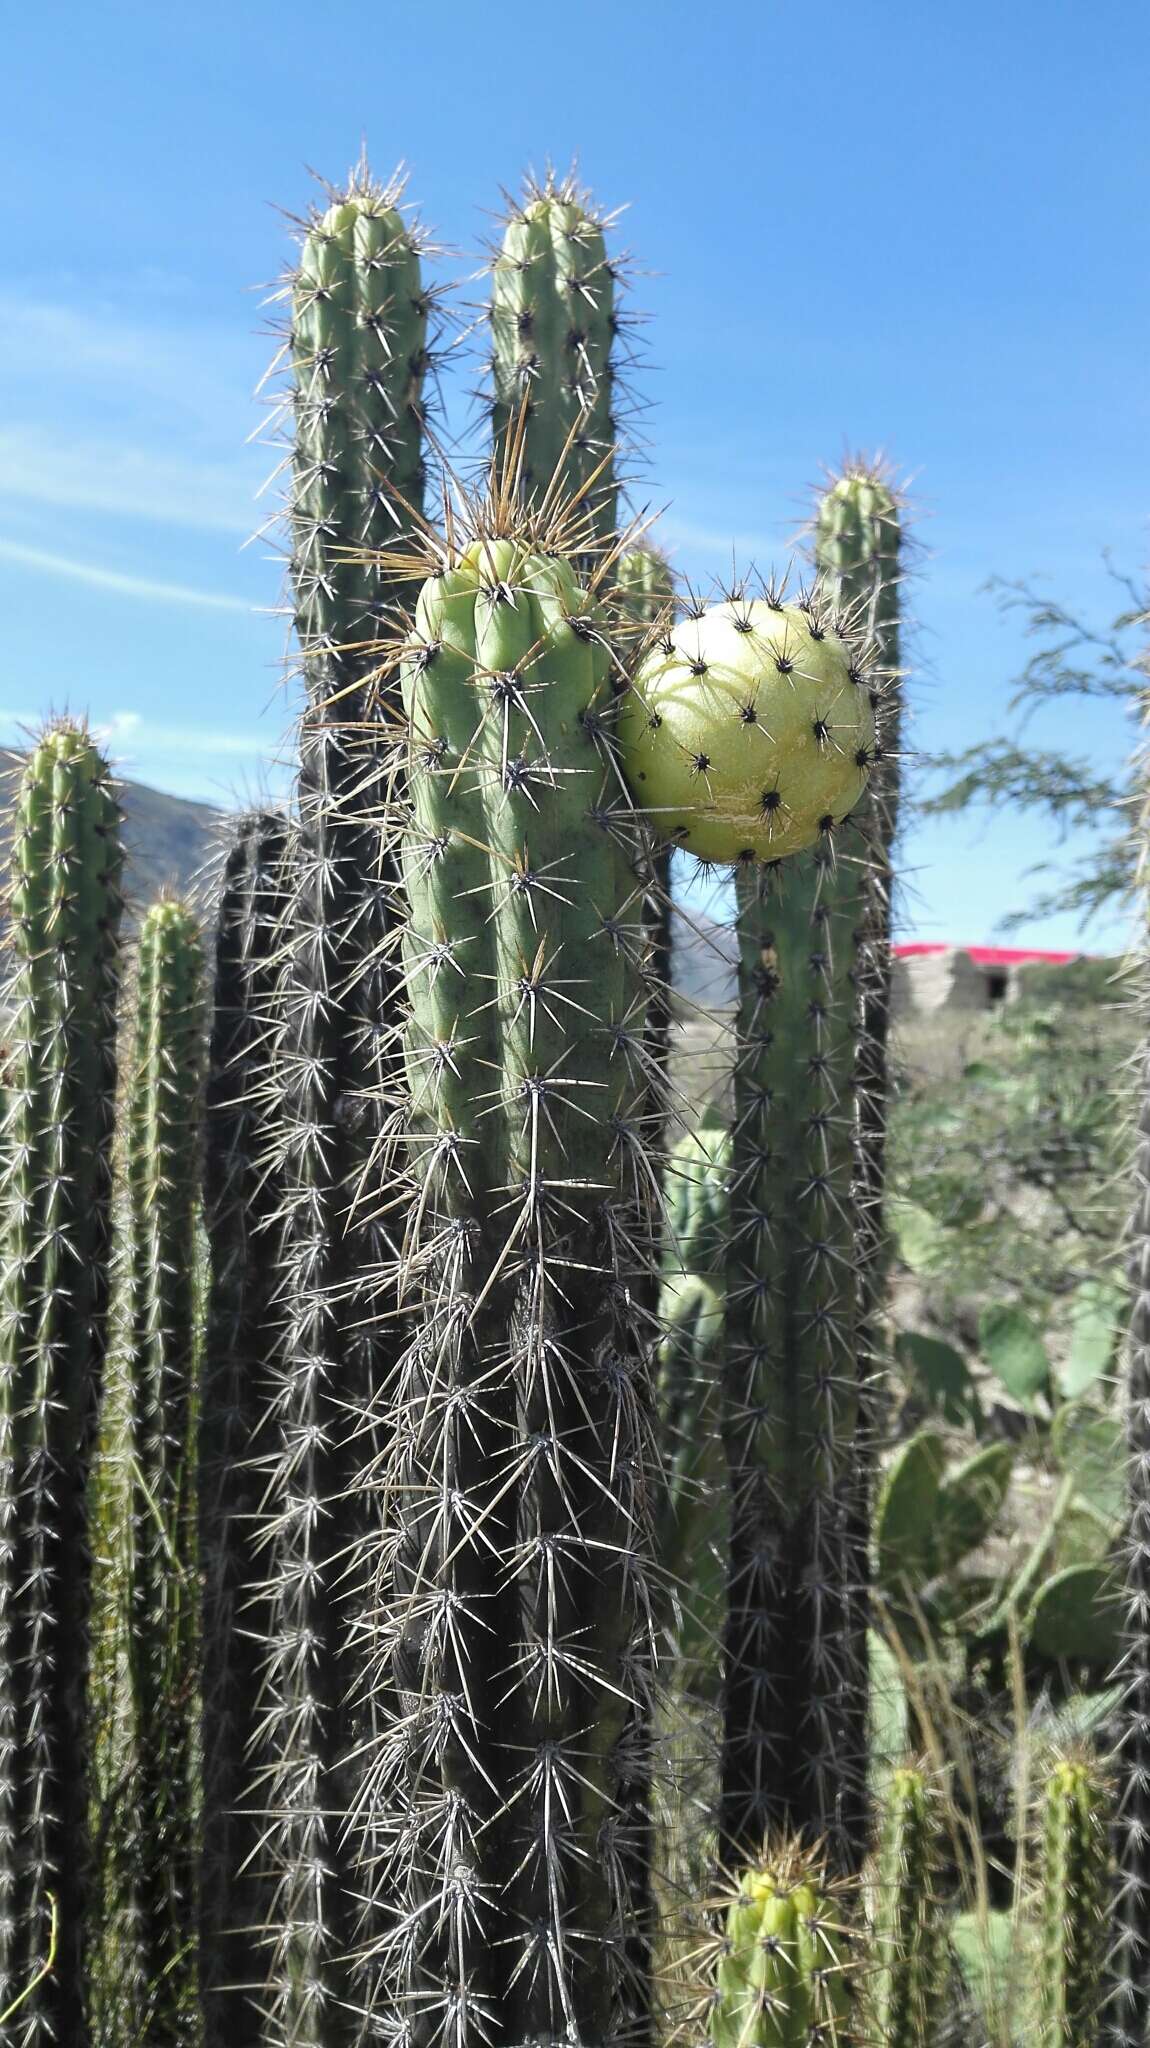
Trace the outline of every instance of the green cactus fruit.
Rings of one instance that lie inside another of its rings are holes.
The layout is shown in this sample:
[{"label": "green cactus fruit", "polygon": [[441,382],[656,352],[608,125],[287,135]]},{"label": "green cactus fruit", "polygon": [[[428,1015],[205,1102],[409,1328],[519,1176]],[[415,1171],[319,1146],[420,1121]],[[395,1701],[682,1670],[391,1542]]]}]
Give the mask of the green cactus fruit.
[{"label": "green cactus fruit", "polygon": [[21,766],[14,809],[7,944],[12,966],[3,1006],[7,1015],[0,1222],[0,1608],[0,2008],[26,1990],[47,1955],[54,1899],[57,1927],[54,1965],[22,2002],[10,2038],[26,2045],[85,2041],[92,1844],[89,1829],[90,1598],[89,1494],[95,1427],[106,1353],[121,866],[120,817],[107,764],[82,727],[62,722],[45,732]]},{"label": "green cactus fruit", "polygon": [[611,224],[573,179],[549,176],[542,186],[529,179],[522,201],[512,206],[492,269],[491,332],[492,425],[497,464],[519,488],[526,504],[541,507],[556,492],[566,500],[579,500],[598,539],[610,536],[617,524],[616,446],[620,438],[618,267],[609,254],[606,237]]},{"label": "green cactus fruit", "polygon": [[869,1990],[874,2009],[876,2042],[883,2048],[936,2048],[944,2015],[947,1987],[947,1954],[940,1895],[941,1829],[935,1800],[922,1771],[907,1765],[893,1771],[884,1790],[875,1921],[875,1965]]},{"label": "green cactus fruit", "polygon": [[157,2048],[182,2048],[190,2040],[196,1999],[194,1817],[198,1647],[195,1464],[200,1179],[204,1050],[204,959],[199,923],[184,902],[163,898],[147,910],[139,931],[135,1022],[126,1116],[129,1311],[126,1346],[131,1383],[131,1437],[134,1481],[130,1646],[134,1767],[134,1841],[135,1913],[147,2000],[146,2039]]},{"label": "green cactus fruit", "polygon": [[404,680],[413,821],[403,840],[411,1125],[407,1141],[417,1183],[403,1258],[415,1331],[394,1386],[392,1443],[377,1479],[396,1520],[393,1603],[382,1619],[394,1642],[395,1720],[382,1730],[371,1778],[384,1794],[384,1873],[404,1982],[396,1998],[411,2044],[625,2039],[644,2007],[642,1827],[634,1809],[650,1680],[646,1302],[651,1290],[650,1176],[637,1107],[647,1101],[635,839],[609,747],[612,657],[594,607],[564,558],[497,528],[483,531],[423,586]]},{"label": "green cactus fruit", "polygon": [[259,1743],[261,1650],[250,1599],[265,1569],[257,1547],[264,1478],[259,1463],[270,1451],[265,1376],[283,1335],[274,1245],[281,1188],[268,1163],[278,1104],[268,1076],[293,891],[291,828],[281,815],[256,811],[237,820],[226,856],[219,899],[205,1128],[205,1215],[210,1271],[207,1325],[200,1382],[198,1515],[202,1608],[201,1820],[198,1951],[205,2048],[246,2048],[258,2039],[258,2021],[239,1987],[260,1981],[259,1929],[273,1906],[262,1885],[260,1843],[267,1820],[249,1782]]},{"label": "green cactus fruit", "polygon": [[821,1872],[807,1858],[783,1857],[744,1874],[727,1912],[726,1937],[718,1958],[709,2015],[709,2037],[713,2048],[808,2048],[812,2042],[831,2044],[844,2038],[848,2008],[844,1934],[823,1887]]},{"label": "green cactus fruit", "polygon": [[1104,1966],[1109,1945],[1112,1902],[1109,1875],[1110,1792],[1096,1764],[1090,1761],[1069,1759],[1058,1762],[1045,1785],[1041,1810],[1041,1930],[1039,1972],[1040,2023],[1036,2048],[1095,2048],[1099,2038]]},{"label": "green cactus fruit", "polygon": [[664,837],[705,860],[732,863],[750,858],[771,862],[815,845],[826,832],[840,826],[863,798],[875,758],[875,718],[867,676],[850,647],[812,603],[786,604],[773,590],[762,598],[734,597],[676,625],[644,659],[619,710],[618,737],[621,763],[637,803]]}]

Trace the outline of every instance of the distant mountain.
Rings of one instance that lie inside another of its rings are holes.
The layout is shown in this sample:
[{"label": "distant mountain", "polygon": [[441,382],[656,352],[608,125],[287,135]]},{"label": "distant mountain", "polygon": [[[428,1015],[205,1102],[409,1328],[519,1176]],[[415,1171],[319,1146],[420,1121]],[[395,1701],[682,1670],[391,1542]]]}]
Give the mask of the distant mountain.
[{"label": "distant mountain", "polygon": [[[131,909],[137,910],[165,886],[181,892],[188,890],[217,842],[223,814],[210,805],[166,794],[131,780],[118,780],[117,789],[124,812],[124,836],[127,859],[126,889]],[[20,756],[14,751],[0,749],[0,855],[6,871],[10,818],[10,774],[19,768]]]}]

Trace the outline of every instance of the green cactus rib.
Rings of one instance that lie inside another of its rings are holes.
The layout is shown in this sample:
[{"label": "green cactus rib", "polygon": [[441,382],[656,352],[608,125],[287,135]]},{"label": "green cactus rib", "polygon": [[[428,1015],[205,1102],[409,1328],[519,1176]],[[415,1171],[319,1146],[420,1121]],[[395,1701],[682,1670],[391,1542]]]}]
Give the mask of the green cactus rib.
[{"label": "green cactus rib", "polygon": [[573,179],[549,176],[541,186],[529,179],[521,202],[512,205],[492,268],[491,329],[492,427],[497,460],[514,472],[526,503],[541,506],[555,484],[568,499],[585,492],[585,506],[598,539],[610,537],[618,524],[615,450],[621,438],[619,271],[606,246],[611,219],[599,213]]},{"label": "green cactus rib", "polygon": [[713,1993],[709,2001],[708,2032],[712,2048],[807,2048],[814,2042],[832,2043],[844,2038],[848,1995],[844,1970],[845,1936],[824,1891],[822,1871],[804,1853],[791,1852],[745,1872],[727,1911],[725,1937],[718,1955]]},{"label": "green cactus rib", "polygon": [[635,1106],[644,1100],[641,882],[609,741],[611,661],[594,608],[565,560],[524,538],[483,531],[423,587],[405,680],[413,819],[403,843],[411,1144],[418,1182],[404,1257],[418,1321],[396,1383],[394,1446],[373,1482],[388,1495],[397,1530],[392,1615],[396,1723],[383,1733],[373,1775],[396,1816],[385,1872],[406,1982],[401,2017],[411,2044],[630,2042],[646,1993],[637,1977],[635,1911],[646,1895],[633,1835],[650,1672],[646,1510],[649,1386],[637,1306],[649,1283],[648,1167]]},{"label": "green cactus rib", "polygon": [[936,2048],[944,2015],[947,1990],[947,1957],[940,1896],[940,1828],[936,1806],[924,1774],[910,1765],[893,1770],[883,1796],[874,1938],[875,1962],[871,1987],[875,2018],[875,2041],[883,2048]]},{"label": "green cactus rib", "polygon": [[739,954],[734,1126],[723,1409],[731,1504],[721,1844],[728,1863],[746,1863],[769,1833],[824,1838],[836,1867],[855,1868],[865,1852],[866,1643],[855,1543],[856,1436],[859,1419],[853,1081],[858,1018],[854,949],[861,885],[849,827],[827,820],[818,846],[782,864],[742,866],[736,877]]},{"label": "green cactus rib", "polygon": [[181,2048],[195,2040],[195,1783],[198,1645],[195,1474],[198,1227],[205,1011],[203,946],[198,921],[185,903],[163,898],[147,909],[139,931],[134,1037],[126,1117],[129,1324],[126,1345],[132,1384],[131,1431],[133,1478],[130,1666],[134,1746],[135,1910],[148,2005],[147,2040],[158,2048]]},{"label": "green cactus rib", "polygon": [[873,1346],[873,1320],[880,1309],[885,1268],[883,1210],[886,1141],[890,1094],[887,1059],[891,998],[891,943],[894,878],[892,851],[898,824],[900,794],[899,751],[901,732],[901,575],[905,543],[900,500],[881,463],[853,463],[820,499],[815,522],[815,555],[822,591],[872,652],[876,684],[882,691],[882,745],[858,819],[864,831],[862,918],[858,942],[863,1025],[859,1041],[857,1074],[861,1234],[858,1274],[863,1292],[862,1328]]},{"label": "green cactus rib", "polygon": [[306,224],[299,264],[289,281],[292,456],[289,509],[295,622],[306,692],[297,793],[299,848],[281,1021],[274,1054],[284,1106],[269,1165],[283,1195],[278,1267],[285,1336],[268,1366],[278,1454],[268,1451],[264,1524],[266,1632],[256,1798],[267,1811],[267,1850],[278,1880],[268,1931],[267,2039],[288,2048],[325,2048],[352,2029],[351,1992],[342,1963],[357,1925],[359,1881],[346,1866],[336,1819],[355,1802],[352,1627],[347,1560],[372,1553],[367,1503],[349,1490],[364,1444],[350,1442],[387,1373],[396,1322],[376,1313],[383,1250],[378,1225],[356,1201],[378,1139],[394,981],[387,965],[389,892],[394,878],[379,828],[397,704],[373,680],[406,590],[362,550],[411,547],[424,493],[424,388],[432,296],[421,279],[421,236],[400,211],[400,187],[380,188],[364,168]]},{"label": "green cactus rib", "polygon": [[0,1223],[0,1513],[6,1537],[0,1559],[0,2006],[6,2006],[35,1976],[47,1952],[53,1898],[59,1919],[54,1968],[19,2009],[10,2038],[27,2048],[65,2040],[82,2048],[89,2038],[85,1985],[91,1845],[89,1834],[90,1473],[106,1348],[121,866],[120,818],[107,764],[82,728],[63,722],[44,733],[23,764],[15,803],[8,942],[13,968],[3,1004],[9,1014]]},{"label": "green cactus rib", "polygon": [[205,1222],[209,1249],[210,1285],[199,1403],[198,1531],[202,1599],[201,1816],[198,1951],[205,2048],[242,2048],[259,2040],[259,2023],[241,1988],[259,1981],[258,1929],[269,1911],[260,1865],[264,1816],[249,1794],[250,1752],[257,1747],[260,1651],[251,1590],[261,1578],[257,1539],[270,1422],[265,1403],[265,1377],[282,1335],[273,1249],[280,1197],[276,1176],[266,1169],[277,1105],[267,1077],[292,899],[292,829],[281,814],[255,811],[236,820],[223,867],[216,934],[215,973],[205,1117]]},{"label": "green cactus rib", "polygon": [[[665,1096],[670,1044],[673,922],[671,846],[655,846],[648,857],[649,885],[644,898],[643,912],[647,943],[647,1043],[659,1087]],[[675,612],[675,580],[669,561],[659,550],[639,548],[624,553],[615,566],[610,603],[619,616],[623,632],[629,629],[633,642],[627,666],[632,672],[648,641],[664,622],[672,625]]]},{"label": "green cactus rib", "polygon": [[1039,1989],[1040,2016],[1037,2048],[1097,2048],[1111,1901],[1109,1878],[1109,1794],[1096,1763],[1067,1758],[1056,1764],[1045,1785],[1040,1818],[1042,1871]]}]

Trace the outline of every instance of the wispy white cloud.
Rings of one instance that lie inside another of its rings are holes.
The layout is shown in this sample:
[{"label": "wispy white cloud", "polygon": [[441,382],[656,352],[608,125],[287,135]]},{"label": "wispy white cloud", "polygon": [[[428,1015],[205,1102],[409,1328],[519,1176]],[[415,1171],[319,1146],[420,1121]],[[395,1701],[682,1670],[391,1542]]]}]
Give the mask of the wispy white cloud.
[{"label": "wispy white cloud", "polygon": [[274,740],[268,733],[182,726],[153,720],[136,711],[121,710],[94,722],[91,728],[101,743],[124,757],[130,752],[137,755],[195,755],[269,759],[275,752]]},{"label": "wispy white cloud", "polygon": [[224,532],[246,538],[259,523],[251,480],[240,463],[209,463],[167,455],[117,439],[79,438],[26,426],[0,430],[0,497]]},{"label": "wispy white cloud", "polygon": [[244,599],[120,572],[0,538],[0,559],[46,574],[107,590],[140,601],[252,615],[253,606]]}]

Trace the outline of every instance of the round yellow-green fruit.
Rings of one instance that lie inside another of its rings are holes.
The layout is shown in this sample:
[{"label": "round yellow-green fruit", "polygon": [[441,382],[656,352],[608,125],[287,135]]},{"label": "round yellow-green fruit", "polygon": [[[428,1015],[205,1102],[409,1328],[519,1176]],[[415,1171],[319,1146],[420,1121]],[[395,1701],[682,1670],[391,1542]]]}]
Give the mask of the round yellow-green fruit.
[{"label": "round yellow-green fruit", "polygon": [[645,657],[618,708],[617,734],[621,763],[635,801],[660,835],[709,862],[774,861],[809,847],[848,818],[863,795],[877,754],[872,686],[853,649],[813,607],[761,598],[723,602],[679,624]]}]

